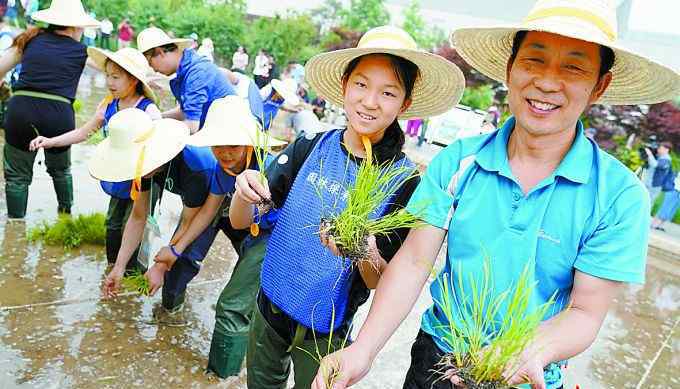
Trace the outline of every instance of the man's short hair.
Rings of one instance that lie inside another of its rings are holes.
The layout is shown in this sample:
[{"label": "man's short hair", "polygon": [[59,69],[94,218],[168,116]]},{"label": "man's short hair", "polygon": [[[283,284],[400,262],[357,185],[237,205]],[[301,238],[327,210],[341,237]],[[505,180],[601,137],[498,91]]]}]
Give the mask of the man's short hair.
[{"label": "man's short hair", "polygon": [[[615,60],[615,55],[614,51],[610,48],[603,45],[599,45],[600,49],[600,58],[601,60],[599,73],[599,77],[601,77],[611,70]],[[518,53],[520,47],[527,35],[528,31],[523,30],[517,32],[513,38],[513,42],[511,55],[509,59],[509,63],[513,63]]]},{"label": "man's short hair", "polygon": [[671,150],[673,150],[673,146],[671,142],[667,141],[664,141],[659,144],[660,147],[664,147],[670,151]]}]

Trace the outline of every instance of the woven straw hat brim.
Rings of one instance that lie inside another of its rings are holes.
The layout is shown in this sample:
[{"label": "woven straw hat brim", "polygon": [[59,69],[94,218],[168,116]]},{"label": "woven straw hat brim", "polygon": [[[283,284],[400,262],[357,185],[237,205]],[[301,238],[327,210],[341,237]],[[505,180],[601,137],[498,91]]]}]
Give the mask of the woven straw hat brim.
[{"label": "woven straw hat brim", "polygon": [[465,28],[454,31],[451,37],[452,44],[463,59],[478,71],[499,82],[506,82],[506,66],[512,50],[512,42],[516,32],[525,30],[549,32],[609,47],[615,52],[615,62],[611,70],[612,80],[609,86],[597,103],[614,105],[652,104],[669,100],[680,94],[680,76],[675,70],[644,57],[618,45],[582,36],[577,30],[573,33],[546,28],[536,29],[523,26],[508,25],[486,28]]},{"label": "woven straw hat brim", "polygon": [[114,52],[92,47],[88,47],[88,55],[93,61],[99,70],[105,73],[106,72],[105,65],[107,59],[108,59],[115,63],[141,82],[143,86],[144,94],[150,99],[155,102],[158,101],[157,96],[149,84],[146,72],[137,66],[126,58]]},{"label": "woven straw hat brim", "polygon": [[184,49],[191,47],[193,42],[190,39],[174,38],[172,39],[164,39],[149,43],[147,41],[145,45],[139,45],[139,50],[143,53],[147,51],[156,47],[161,47],[170,44],[176,44],[180,52],[183,52]]},{"label": "woven straw hat brim", "polygon": [[55,10],[49,8],[47,9],[34,12],[31,16],[32,19],[52,25],[55,25],[67,27],[93,27],[100,28],[100,22],[86,14],[78,15],[80,14],[64,14],[60,12],[56,12]]},{"label": "woven straw hat brim", "polygon": [[465,85],[465,80],[462,71],[451,62],[440,56],[422,51],[405,49],[351,48],[319,54],[310,59],[305,67],[306,80],[315,91],[325,99],[338,106],[343,106],[342,84],[341,77],[349,62],[358,57],[369,54],[390,54],[404,58],[414,63],[419,69],[419,76],[415,83],[411,98],[413,104],[399,117],[404,119],[413,118],[425,118],[441,114],[449,110],[457,104],[462,96]]},{"label": "woven straw hat brim", "polygon": [[183,122],[171,119],[160,119],[153,122],[155,130],[152,136],[145,142],[124,150],[112,147],[109,137],[97,146],[93,155],[88,164],[89,172],[92,176],[100,180],[114,182],[120,182],[134,179],[137,172],[137,162],[142,149],[144,149],[144,160],[141,175],[146,175],[170,161],[181,152],[186,145],[189,137],[189,130]]}]

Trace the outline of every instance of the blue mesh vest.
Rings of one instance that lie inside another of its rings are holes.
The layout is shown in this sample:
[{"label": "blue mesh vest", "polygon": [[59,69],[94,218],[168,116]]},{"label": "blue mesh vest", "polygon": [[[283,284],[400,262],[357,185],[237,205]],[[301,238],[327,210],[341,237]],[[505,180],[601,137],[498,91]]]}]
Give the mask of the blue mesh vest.
[{"label": "blue mesh vest", "polygon": [[[113,197],[121,199],[130,199],[131,181],[116,182],[100,181],[100,185],[104,191],[104,192]],[[112,116],[119,111],[118,105],[119,99],[114,99],[107,106],[104,116],[104,121],[102,131],[106,138],[108,135],[108,123]],[[148,98],[144,97],[139,102],[135,107],[136,108],[145,111],[148,106],[154,102]]]},{"label": "blue mesh vest", "polygon": [[[348,259],[334,256],[327,248],[321,245],[317,232],[321,217],[339,213],[346,205],[346,188],[353,185],[358,166],[347,155],[341,146],[343,130],[334,130],[323,135],[301,167],[279,214],[276,226],[269,241],[262,269],[262,288],[267,297],[279,308],[295,321],[319,333],[329,333],[332,326],[335,330],[344,322],[346,309],[353,277],[360,276],[358,271],[354,271]],[[372,217],[378,217],[384,214],[392,200],[388,198]],[[414,166],[408,159],[403,158],[396,165]],[[335,322],[330,323],[335,310]]]}]

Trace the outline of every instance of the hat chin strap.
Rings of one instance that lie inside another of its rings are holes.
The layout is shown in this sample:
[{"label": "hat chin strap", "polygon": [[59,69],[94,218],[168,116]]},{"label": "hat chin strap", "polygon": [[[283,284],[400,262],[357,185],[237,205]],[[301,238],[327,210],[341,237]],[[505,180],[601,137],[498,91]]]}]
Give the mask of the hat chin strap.
[{"label": "hat chin strap", "polygon": [[[253,152],[253,146],[247,146],[247,150],[246,163],[244,170],[248,168],[250,166],[252,158]],[[225,168],[224,169],[224,170],[227,174],[231,176],[235,177],[239,174],[233,172],[232,170]]]},{"label": "hat chin strap", "polygon": [[[137,200],[138,195],[141,190],[141,182],[143,170],[146,149],[147,145],[145,143],[142,147],[141,151],[136,163],[135,174],[134,178],[132,182],[130,196],[133,201]],[[134,140],[134,143],[141,143],[145,142],[152,137],[155,132],[156,128],[152,126],[149,130],[142,134]]]}]

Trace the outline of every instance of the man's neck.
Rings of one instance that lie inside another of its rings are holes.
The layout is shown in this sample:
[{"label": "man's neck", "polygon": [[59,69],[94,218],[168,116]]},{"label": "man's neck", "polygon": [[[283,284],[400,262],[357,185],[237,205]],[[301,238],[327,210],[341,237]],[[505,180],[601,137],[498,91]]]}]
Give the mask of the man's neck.
[{"label": "man's neck", "polygon": [[575,137],[575,129],[564,130],[554,134],[536,136],[523,129],[517,122],[508,141],[507,148],[508,161],[513,174],[518,180],[524,193],[527,193],[540,182],[554,172],[571,147]]}]

